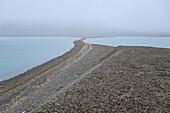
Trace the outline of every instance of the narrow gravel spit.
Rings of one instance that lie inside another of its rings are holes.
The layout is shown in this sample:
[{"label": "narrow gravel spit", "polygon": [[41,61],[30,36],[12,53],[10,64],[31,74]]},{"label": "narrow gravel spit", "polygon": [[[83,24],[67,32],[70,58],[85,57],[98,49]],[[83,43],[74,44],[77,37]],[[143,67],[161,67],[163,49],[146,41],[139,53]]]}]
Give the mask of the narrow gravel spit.
[{"label": "narrow gravel spit", "polygon": [[6,88],[32,74],[52,64],[57,64],[53,68],[41,73],[38,75],[24,82],[14,89],[10,89],[1,95],[0,100],[0,112],[18,113],[22,112],[27,113],[27,112],[40,113],[79,113],[102,112],[117,113],[121,112],[130,113],[170,113],[170,49],[146,47],[130,47],[124,46],[114,47],[90,44],[85,43],[80,40],[75,42],[75,47],[67,53],[40,66],[36,67],[22,75],[20,75],[9,80],[0,82],[1,91]]}]

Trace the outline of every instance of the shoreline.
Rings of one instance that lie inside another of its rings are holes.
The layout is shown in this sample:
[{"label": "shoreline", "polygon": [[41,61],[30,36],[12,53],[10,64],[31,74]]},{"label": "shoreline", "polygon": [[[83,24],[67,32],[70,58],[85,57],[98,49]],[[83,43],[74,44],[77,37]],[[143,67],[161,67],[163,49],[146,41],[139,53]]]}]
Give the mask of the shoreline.
[{"label": "shoreline", "polygon": [[58,64],[53,68],[45,71],[32,78],[27,81],[25,81],[14,89],[10,90],[2,95],[2,99],[0,101],[0,111],[9,112],[79,112],[95,112],[99,111],[108,112],[130,112],[159,111],[163,112],[168,111],[169,92],[170,78],[170,71],[168,68],[170,65],[170,49],[166,48],[143,47],[135,46],[121,46],[115,47],[102,45],[88,44],[80,40],[74,42],[75,46],[71,50],[64,54],[28,71],[25,73],[3,82],[0,82],[1,89],[6,88],[30,75],[39,71],[43,68],[48,67],[52,64]]},{"label": "shoreline", "polygon": [[[60,37],[55,38],[53,37],[47,37],[43,38],[37,37],[27,37],[23,38],[17,37],[11,37],[7,38],[3,37],[0,40],[0,42],[4,42],[1,46],[0,54],[2,54],[0,58],[0,62],[1,62],[0,66],[2,67],[0,73],[1,77],[0,81],[2,81],[6,80],[23,73],[31,69],[47,62],[59,56],[60,56],[69,51],[74,47],[74,41],[81,39],[82,38],[78,38]],[[25,43],[24,45],[22,44]]]},{"label": "shoreline", "polygon": [[56,62],[56,63],[61,61],[64,60],[64,59],[72,54],[74,54],[77,50],[81,48],[85,45],[83,41],[83,43],[79,42],[82,40],[78,40],[73,42],[74,44],[73,48],[72,48],[68,51],[60,56],[50,59],[52,60],[47,61],[44,63],[36,66],[22,73],[8,79],[1,81],[0,80],[0,84],[1,88],[0,86],[0,91],[5,88],[3,88],[4,84],[5,86],[6,87],[18,82],[19,81],[25,78],[29,75],[31,75],[38,72],[38,71],[44,69],[42,68],[46,68],[51,65],[55,63],[52,62]]}]

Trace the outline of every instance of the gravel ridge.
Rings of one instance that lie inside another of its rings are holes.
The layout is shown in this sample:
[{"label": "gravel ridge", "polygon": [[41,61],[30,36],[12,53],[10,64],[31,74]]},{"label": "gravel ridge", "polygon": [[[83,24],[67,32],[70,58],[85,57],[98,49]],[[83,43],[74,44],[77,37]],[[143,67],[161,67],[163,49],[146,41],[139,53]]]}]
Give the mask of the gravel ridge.
[{"label": "gravel ridge", "polygon": [[[84,43],[82,40],[75,42],[75,48],[69,53],[75,53],[71,57],[64,61],[53,69],[47,71],[42,73],[38,76],[19,87],[15,90],[9,91],[5,96],[1,96],[0,103],[1,103],[0,110],[2,112],[16,113],[20,112],[47,113],[73,113],[82,112],[86,113],[91,112],[106,112],[117,113],[121,112],[134,113],[169,113],[170,111],[170,49],[147,47],[137,47],[123,46],[115,47],[91,44]],[[55,63],[59,60],[53,60],[52,63]],[[79,52],[75,52],[79,48],[81,48]],[[68,52],[68,56],[70,55]],[[8,85],[8,81],[6,84]]]},{"label": "gravel ridge", "polygon": [[[83,46],[81,50],[62,62],[62,63],[51,70],[49,70],[39,75],[13,90],[8,91],[5,95],[2,95],[0,101],[1,105],[0,110],[3,112],[7,112],[11,113],[18,112],[29,112],[33,109],[42,104],[51,98],[55,97],[55,95],[65,87],[72,85],[72,83],[80,79],[83,74],[84,73],[90,69],[95,66],[105,57],[115,49],[112,47],[107,47],[103,46],[86,44],[80,40],[77,44],[81,44],[78,47],[83,44]],[[101,53],[105,53],[101,55],[100,56]]]}]

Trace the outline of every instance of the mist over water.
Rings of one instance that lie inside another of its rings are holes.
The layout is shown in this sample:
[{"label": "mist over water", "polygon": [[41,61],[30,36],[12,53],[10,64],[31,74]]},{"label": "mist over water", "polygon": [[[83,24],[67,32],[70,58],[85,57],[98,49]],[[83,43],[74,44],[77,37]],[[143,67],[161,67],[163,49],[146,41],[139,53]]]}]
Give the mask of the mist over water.
[{"label": "mist over water", "polygon": [[76,40],[78,40],[78,38],[60,37],[0,37],[0,81],[7,79],[26,71],[27,70],[32,68],[56,57],[59,56],[68,51],[74,46],[74,43],[72,43]]}]

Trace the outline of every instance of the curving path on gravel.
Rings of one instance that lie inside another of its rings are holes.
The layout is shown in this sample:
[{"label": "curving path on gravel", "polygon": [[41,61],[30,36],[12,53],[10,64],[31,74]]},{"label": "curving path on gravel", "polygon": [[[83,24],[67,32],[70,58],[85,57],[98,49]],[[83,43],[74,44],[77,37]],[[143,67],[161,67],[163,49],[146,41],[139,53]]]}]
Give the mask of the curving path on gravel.
[{"label": "curving path on gravel", "polygon": [[[93,45],[87,44],[80,40],[75,42],[75,47],[67,53],[40,66],[34,68],[21,75],[15,77],[6,81],[1,82],[0,84],[1,88],[0,111],[7,112],[19,112],[30,111],[45,103],[49,100],[54,99],[56,94],[63,91],[79,80],[89,72],[94,67],[108,57],[109,54],[114,51],[114,47],[106,47],[97,45]],[[36,73],[38,74],[33,74]]]}]

